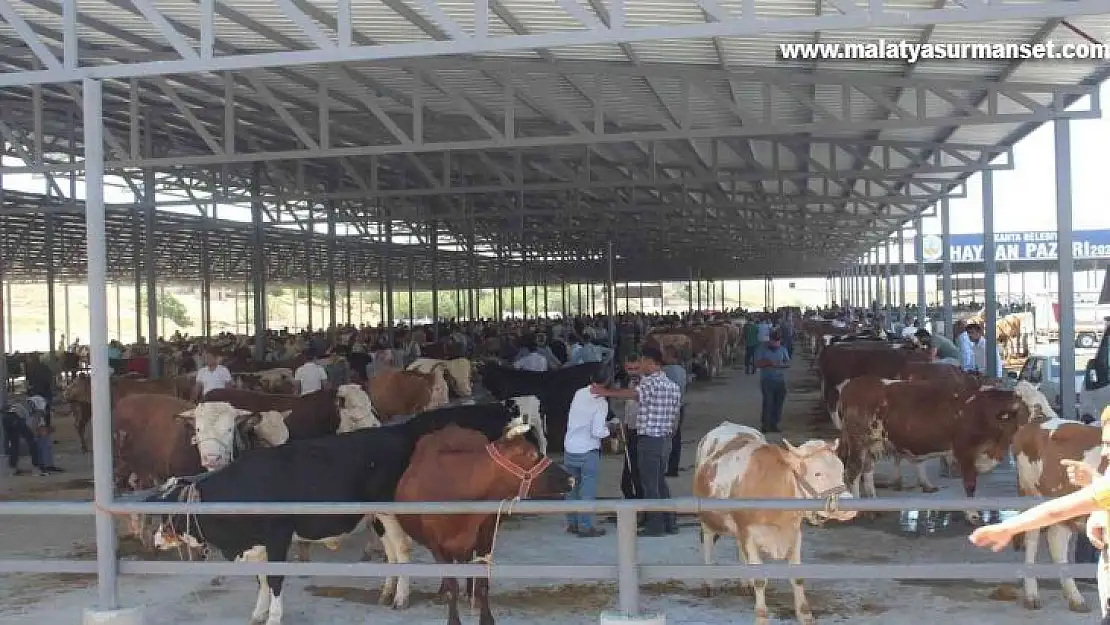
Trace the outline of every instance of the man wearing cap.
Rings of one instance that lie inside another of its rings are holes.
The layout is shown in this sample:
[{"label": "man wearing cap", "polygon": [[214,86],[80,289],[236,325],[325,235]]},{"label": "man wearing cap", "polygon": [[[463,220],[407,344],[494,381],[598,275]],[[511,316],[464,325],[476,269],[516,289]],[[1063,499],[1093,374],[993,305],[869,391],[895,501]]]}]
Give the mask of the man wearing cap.
[{"label": "man wearing cap", "polygon": [[770,333],[768,342],[760,346],[755,356],[756,366],[760,371],[760,385],[762,394],[761,431],[765,433],[780,433],[779,424],[786,395],[786,386],[784,372],[790,365],[790,357],[785,347],[781,346],[781,336],[776,329]]}]

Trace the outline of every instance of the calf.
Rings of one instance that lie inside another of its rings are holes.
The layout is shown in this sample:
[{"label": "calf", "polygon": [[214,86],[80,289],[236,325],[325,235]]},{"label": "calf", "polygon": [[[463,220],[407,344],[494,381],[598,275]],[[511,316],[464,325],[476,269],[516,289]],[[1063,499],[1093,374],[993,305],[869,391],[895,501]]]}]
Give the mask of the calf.
[{"label": "calf", "polygon": [[[813,439],[796,448],[785,441],[783,447],[767,443],[760,431],[725,421],[708,433],[699,443],[693,481],[693,496],[703,498],[734,499],[779,499],[802,498],[828,499],[831,503],[838,497],[850,497],[844,483],[844,467],[836,454],[837,444]],[[846,521],[855,517],[856,512],[835,510],[834,504],[819,512],[754,510],[699,513],[705,565],[712,564],[712,552],[718,536],[728,535],[736,538],[740,554],[747,564],[762,564],[764,555],[798,565],[801,561],[801,521],[807,517],[818,523],[828,520]],[[792,579],[796,617],[804,624],[815,623],[801,579]],[[766,579],[753,580],[756,599],[756,625],[765,625],[770,621],[766,599]],[[709,595],[713,589],[707,580],[704,591]]]},{"label": "calf", "polygon": [[[929,481],[924,463],[930,459],[951,454],[960,465],[965,494],[974,497],[978,474],[990,471],[1002,460],[1017,429],[1035,416],[1042,414],[1048,402],[1037,390],[1026,382],[1019,382],[1014,390],[985,386],[969,390],[954,380],[903,381],[864,376],[850,381],[842,388],[839,405],[844,422],[839,454],[846,468],[847,483],[851,485],[855,495],[860,496],[859,481],[862,477],[864,494],[875,497],[874,466],[876,459],[887,455],[910,461],[917,470],[920,486],[925,493],[936,492],[937,488]],[[901,466],[896,462],[898,473],[896,488],[901,488]],[[979,513],[972,511],[967,513],[969,520],[976,523]]]},{"label": "calf", "polygon": [[381,419],[386,420],[405,415],[409,415],[443,406],[449,402],[449,392],[443,366],[433,366],[430,373],[421,373],[416,371],[384,370],[376,374],[367,384],[366,390]]},{"label": "calf", "polygon": [[[256,502],[372,502],[391,501],[414,447],[405,430],[394,428],[371,428],[329,437],[297,441],[247,454],[221,471],[209,473],[195,479],[172,480],[147,501]],[[155,545],[164,550],[182,546],[199,547],[203,542],[219,550],[227,560],[261,562],[285,562],[294,536],[317,542],[349,533],[361,523],[361,515],[322,515],[200,516],[179,514],[163,516],[155,535]],[[280,625],[283,613],[283,576],[259,576],[259,594],[250,619],[253,624]],[[388,542],[399,529],[390,516],[380,516]]]},{"label": "calf", "polygon": [[[1037,496],[1055,498],[1070,494],[1078,490],[1068,479],[1062,460],[1082,461],[1101,473],[1106,470],[1107,461],[1102,454],[1102,427],[1063,420],[1052,414],[1048,419],[1027,424],[1018,430],[1014,437],[1012,446],[1017,468],[1019,492],[1020,496]],[[1067,564],[1072,534],[1084,531],[1085,516],[1049,526],[1045,531],[1050,555],[1056,564]],[[1071,577],[1062,577],[1061,590],[1072,611],[1085,612],[1090,611]],[[1042,529],[1024,533],[1025,564],[1035,564]],[[1024,606],[1029,609],[1042,608],[1036,578],[1024,578]]]},{"label": "calf", "polygon": [[[567,471],[538,452],[537,448],[522,437],[531,427],[520,423],[506,427],[503,438],[492,442],[478,432],[451,425],[420,439],[416,446],[411,462],[397,486],[396,501],[512,500],[531,496],[548,497],[563,495],[571,489],[571,478]],[[398,520],[405,533],[429,549],[438,563],[470,563],[475,554],[490,557],[501,514],[425,514],[421,515],[399,515]],[[493,625],[488,596],[489,578],[479,578],[474,583],[474,594],[480,606],[480,623]],[[448,625],[460,625],[457,579],[449,578],[444,580],[448,593]]]}]

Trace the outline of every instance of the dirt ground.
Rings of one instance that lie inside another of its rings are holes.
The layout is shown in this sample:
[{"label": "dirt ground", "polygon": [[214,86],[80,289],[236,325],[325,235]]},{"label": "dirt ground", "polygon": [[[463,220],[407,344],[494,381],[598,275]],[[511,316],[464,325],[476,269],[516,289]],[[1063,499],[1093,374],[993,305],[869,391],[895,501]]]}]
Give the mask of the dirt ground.
[{"label": "dirt ground", "polygon": [[[908,625],[945,619],[958,623],[1005,625],[1051,620],[1056,625],[1094,623],[1094,616],[1069,613],[1053,580],[1040,584],[1045,608],[1036,614],[1026,611],[1016,602],[1019,582],[856,580],[807,581],[809,599],[819,620],[867,625]],[[947,562],[1020,562],[1020,553],[991,554],[971,547],[966,540],[968,528],[962,520],[922,510],[886,515],[877,520],[805,529],[803,559],[807,562],[858,564]],[[447,617],[444,607],[433,598],[439,579],[414,579],[413,607],[402,613],[375,605],[379,580],[346,578],[291,578],[286,581],[284,622],[289,625],[365,622],[386,625],[439,622]],[[158,625],[240,625],[248,620],[257,589],[253,578],[234,578],[215,588],[206,577],[124,577],[121,581],[121,604],[146,606],[147,623]],[[499,624],[520,625],[596,623],[599,611],[615,606],[617,593],[612,583],[570,584],[557,580],[493,579],[491,601]],[[616,564],[616,544],[613,524],[604,538],[568,538],[558,517],[509,518],[498,538],[497,562],[517,564]],[[95,603],[94,580],[80,575],[13,575],[0,578],[0,625],[35,625],[76,622],[81,609]],[[697,382],[690,389],[687,421],[683,435],[683,472],[670,482],[674,495],[689,495],[693,452],[701,436],[724,420],[751,425],[758,424],[759,398],[757,378],[734,368],[712,382]],[[753,601],[732,582],[721,582],[713,598],[702,598],[699,582],[644,580],[642,609],[666,614],[669,623],[691,624],[752,623]],[[0,520],[0,558],[95,558],[92,518],[8,517]],[[58,416],[58,464],[70,470],[60,477],[0,477],[0,499],[91,500],[90,476],[91,458],[80,453],[67,416]],[[790,388],[784,418],[784,436],[792,442],[834,436],[830,425],[816,414],[817,382],[803,357],[790,372]],[[696,519],[682,518],[680,535],[638,541],[639,560],[651,564],[694,564],[702,562]],[[785,581],[771,581],[769,600],[776,623],[794,622],[790,587]],[[1015,495],[1016,488],[1013,470],[1000,469],[986,477],[980,491],[986,494]],[[608,456],[603,461],[600,497],[619,497],[620,456]],[[356,536],[336,553],[313,549],[313,561],[357,562],[365,536]],[[733,541],[722,540],[715,552],[716,563],[737,562]],[[962,489],[956,480],[936,479],[945,496],[961,496]],[[142,553],[132,542],[121,546],[125,558],[161,557]],[[429,553],[417,548],[414,561],[430,562]],[[1094,587],[1081,582],[1081,588],[1094,605]]]}]

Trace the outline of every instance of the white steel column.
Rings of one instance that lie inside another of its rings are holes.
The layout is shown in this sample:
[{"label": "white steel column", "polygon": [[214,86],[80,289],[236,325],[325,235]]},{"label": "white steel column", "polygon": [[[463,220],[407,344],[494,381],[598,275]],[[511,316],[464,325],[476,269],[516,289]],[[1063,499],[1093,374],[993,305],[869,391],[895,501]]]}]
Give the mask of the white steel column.
[{"label": "white steel column", "polygon": [[899,273],[898,282],[899,297],[898,301],[902,323],[906,324],[907,298],[905,252],[904,248],[905,240],[905,225],[899,227],[897,240],[898,252],[897,257]]},{"label": "white steel column", "polygon": [[993,174],[990,170],[981,171],[982,180],[983,248],[984,270],[984,292],[985,319],[984,336],[986,340],[986,369],[982,374],[993,378],[998,366],[997,323],[998,319],[996,285],[997,268],[994,219]]},{"label": "white steel column", "polygon": [[919,215],[915,220],[915,225],[916,235],[914,241],[914,258],[916,262],[917,287],[918,325],[919,328],[927,328],[928,310],[927,296],[925,278],[925,269],[923,236],[923,219]]},{"label": "white steel column", "polygon": [[1054,122],[1055,142],[1057,229],[1058,235],[1058,299],[1060,303],[1059,326],[1060,380],[1060,398],[1063,418],[1069,418],[1074,415],[1072,407],[1076,405],[1076,396],[1074,388],[1070,381],[1074,379],[1075,362],[1074,255],[1072,244],[1073,233],[1070,125],[1068,120],[1059,119]]},{"label": "white steel column", "polygon": [[83,80],[83,139],[86,170],[86,195],[85,214],[87,233],[88,291],[89,300],[92,424],[96,541],[97,548],[98,608],[84,612],[85,624],[136,625],[143,621],[139,610],[120,610],[118,603],[117,529],[114,517],[106,510],[113,500],[112,435],[108,355],[105,347],[108,342],[106,288],[107,251],[103,187],[104,161],[102,83],[94,80]]},{"label": "white steel column", "polygon": [[951,252],[950,209],[948,197],[943,197],[941,201],[940,213],[942,232],[942,300],[943,320],[945,332],[953,339],[958,338],[952,335],[953,329],[952,275]]}]

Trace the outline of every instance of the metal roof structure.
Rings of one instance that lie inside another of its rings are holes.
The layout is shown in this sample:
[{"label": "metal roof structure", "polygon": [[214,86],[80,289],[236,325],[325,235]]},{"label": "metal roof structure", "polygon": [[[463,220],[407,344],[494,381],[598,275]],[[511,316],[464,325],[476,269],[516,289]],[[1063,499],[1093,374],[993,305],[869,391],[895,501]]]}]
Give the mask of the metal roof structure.
[{"label": "metal roof structure", "polygon": [[[208,252],[214,278],[234,279],[251,260],[251,224],[212,218],[212,204],[252,204],[256,223],[265,224],[265,265],[270,279],[324,274],[329,262],[359,279],[374,279],[388,248],[395,278],[405,275],[402,249],[382,242],[412,236],[427,249],[433,232],[439,256],[433,272],[429,249],[415,252],[419,281],[450,281],[461,256],[474,259],[478,283],[520,282],[520,272],[497,272],[507,262],[556,279],[604,281],[610,243],[619,281],[824,275],[850,262],[961,188],[975,171],[1013,167],[1011,145],[1045,120],[1099,116],[1097,85],[1105,76],[1105,60],[919,59],[911,64],[874,46],[862,60],[788,59],[779,44],[917,43],[962,45],[1055,43],[1054,50],[1110,35],[1110,0],[674,0],[0,0],[0,129],[4,153],[25,163],[1,168],[5,174],[43,172],[59,197],[83,167],[81,79],[102,80],[106,173],[126,177],[136,202],[109,208],[110,273],[130,273],[146,234],[128,236],[154,203],[158,250],[174,250],[155,261],[166,276],[185,278],[202,267],[201,231],[220,241]],[[62,242],[54,261],[76,276],[82,272],[80,203],[7,194],[2,215],[5,266],[28,277],[42,270],[48,220]],[[331,219],[346,234],[322,235],[313,262],[296,261],[307,235]],[[177,191],[180,200],[154,200],[148,189]],[[195,218],[168,212],[193,205]]]}]

